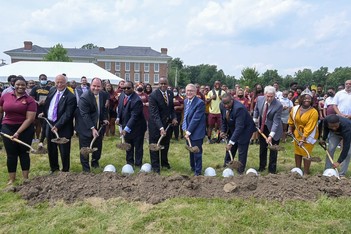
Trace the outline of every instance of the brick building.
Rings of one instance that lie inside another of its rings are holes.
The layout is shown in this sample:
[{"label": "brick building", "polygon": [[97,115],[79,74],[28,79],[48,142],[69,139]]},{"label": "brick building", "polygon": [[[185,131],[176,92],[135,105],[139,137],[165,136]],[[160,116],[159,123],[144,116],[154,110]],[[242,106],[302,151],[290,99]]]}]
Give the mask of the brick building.
[{"label": "brick building", "polygon": [[[167,48],[161,48],[160,52],[156,51],[149,47],[124,46],[120,46],[116,48],[106,48],[102,47],[90,49],[65,48],[67,51],[67,56],[74,62],[94,63],[112,73],[128,81],[148,83],[153,85],[158,84],[160,77],[168,77],[168,67],[171,57],[167,55]],[[24,41],[24,47],[3,52],[11,57],[11,64],[20,61],[42,61],[45,55],[49,52],[51,48],[35,45],[30,41]]]}]

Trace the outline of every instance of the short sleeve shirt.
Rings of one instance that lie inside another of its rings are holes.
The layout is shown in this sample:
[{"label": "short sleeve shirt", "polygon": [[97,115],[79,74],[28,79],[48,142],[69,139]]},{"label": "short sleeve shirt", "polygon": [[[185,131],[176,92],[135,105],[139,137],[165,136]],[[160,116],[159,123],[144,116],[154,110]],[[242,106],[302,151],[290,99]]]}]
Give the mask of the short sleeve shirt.
[{"label": "short sleeve shirt", "polygon": [[4,124],[22,124],[25,120],[27,111],[32,112],[36,112],[37,110],[37,105],[35,101],[32,97],[25,93],[24,95],[18,98],[16,96],[13,92],[11,93],[7,93],[0,98],[0,106],[6,114],[2,122]]}]

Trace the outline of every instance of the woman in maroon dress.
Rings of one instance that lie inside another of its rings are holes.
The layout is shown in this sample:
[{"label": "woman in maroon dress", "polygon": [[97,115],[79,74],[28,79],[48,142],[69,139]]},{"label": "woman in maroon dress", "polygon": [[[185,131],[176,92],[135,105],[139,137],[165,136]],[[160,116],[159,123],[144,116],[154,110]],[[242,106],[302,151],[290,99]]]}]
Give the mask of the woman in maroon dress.
[{"label": "woman in maroon dress", "polygon": [[136,86],[136,91],[137,95],[141,98],[143,105],[143,113],[146,121],[148,122],[149,116],[149,112],[148,107],[149,109],[148,95],[144,92],[144,88],[143,83],[138,83]]},{"label": "woman in maroon dress", "polygon": [[175,140],[179,141],[179,131],[181,134],[182,137],[182,130],[180,129],[181,125],[180,126],[182,115],[182,113],[184,109],[184,100],[179,94],[179,89],[177,88],[173,88],[173,92],[174,98],[173,97],[174,109],[175,111],[178,124],[172,128],[172,134],[174,131]]},{"label": "woman in maroon dress", "polygon": [[109,125],[106,129],[106,136],[114,136],[115,134],[115,123],[117,115],[116,108],[118,103],[118,99],[117,95],[112,86],[110,83],[106,83],[105,89],[109,96],[109,104],[108,117]]}]

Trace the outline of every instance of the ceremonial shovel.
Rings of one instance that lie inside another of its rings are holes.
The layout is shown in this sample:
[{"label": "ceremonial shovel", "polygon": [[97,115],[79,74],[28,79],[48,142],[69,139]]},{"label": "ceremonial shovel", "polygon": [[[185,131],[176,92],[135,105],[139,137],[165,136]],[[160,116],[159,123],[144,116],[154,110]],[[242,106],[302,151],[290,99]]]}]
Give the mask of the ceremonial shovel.
[{"label": "ceremonial shovel", "polygon": [[[52,139],[51,138],[51,142],[58,144],[64,144],[70,141],[68,140],[70,139],[68,139],[64,137],[60,138],[57,132],[58,131],[53,131],[56,136],[56,138]],[[51,129],[54,127],[52,125],[47,118],[40,116],[38,117],[41,118],[45,120],[48,124]]]},{"label": "ceremonial shovel", "polygon": [[[152,143],[149,145],[149,149],[152,151],[158,151],[164,149],[164,146],[160,145],[161,140],[165,137],[165,135],[161,135],[157,143],[157,144]],[[165,130],[167,133],[168,128],[172,125],[170,123]]]},{"label": "ceremonial shovel", "polygon": [[121,143],[119,143],[115,146],[118,146],[116,147],[122,150],[129,151],[131,149],[131,145],[130,144],[125,142],[125,140],[124,135],[121,135]]},{"label": "ceremonial shovel", "polygon": [[[269,149],[275,151],[281,151],[285,150],[284,147],[283,147],[279,145],[272,145],[271,141],[268,146]],[[267,136],[257,127],[256,128],[257,130],[262,137],[266,140],[267,140]]]},{"label": "ceremonial shovel", "polygon": [[189,145],[186,145],[186,148],[189,152],[194,153],[198,153],[200,152],[200,148],[199,150],[198,146],[196,146],[192,147],[191,142],[189,137],[188,136],[187,141]]},{"label": "ceremonial shovel", "polygon": [[[327,155],[329,159],[332,164],[334,163],[333,160],[333,159],[330,154],[326,147],[320,142],[319,141],[319,145],[325,150]],[[338,172],[337,168],[334,168],[336,172],[337,178],[340,180],[339,172]]]},{"label": "ceremonial shovel", "polygon": [[[98,150],[98,148],[94,147],[93,149],[92,146],[93,145],[95,141],[99,136],[96,136],[92,139],[92,140],[90,144],[90,147],[82,147],[80,151],[80,153],[81,153],[83,157],[87,159],[90,153],[92,153]],[[99,128],[98,133],[98,135],[100,135],[101,130],[105,124],[104,124]]]},{"label": "ceremonial shovel", "polygon": [[[312,161],[313,162],[321,162],[321,159],[318,157],[311,157],[309,153],[306,148],[302,145],[301,147],[307,154],[307,158],[305,157],[303,157],[303,159]],[[290,134],[286,134],[289,136],[293,138],[293,140],[297,142],[298,144],[299,142],[294,136],[291,132]]]},{"label": "ceremonial shovel", "polygon": [[36,150],[29,145],[22,141],[16,138],[12,138],[10,135],[0,132],[1,135],[5,137],[10,139],[11,140],[23,145],[29,148],[30,149],[30,153],[37,154],[46,154],[48,150],[43,147],[41,147],[37,150]]}]

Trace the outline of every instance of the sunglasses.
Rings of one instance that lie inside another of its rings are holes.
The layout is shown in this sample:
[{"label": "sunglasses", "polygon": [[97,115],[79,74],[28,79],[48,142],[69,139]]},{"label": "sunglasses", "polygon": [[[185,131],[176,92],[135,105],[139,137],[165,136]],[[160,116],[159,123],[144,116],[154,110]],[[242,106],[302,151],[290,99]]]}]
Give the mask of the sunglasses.
[{"label": "sunglasses", "polygon": [[125,90],[129,90],[133,88],[131,87],[124,87],[121,89]]}]

